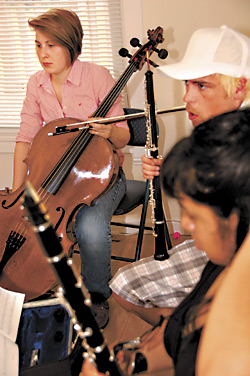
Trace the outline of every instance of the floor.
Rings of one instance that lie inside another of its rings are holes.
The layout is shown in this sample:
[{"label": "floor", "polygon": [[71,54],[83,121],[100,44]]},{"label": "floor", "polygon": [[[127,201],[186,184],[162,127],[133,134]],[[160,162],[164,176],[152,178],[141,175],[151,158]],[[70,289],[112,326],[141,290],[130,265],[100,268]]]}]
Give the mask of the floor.
[{"label": "floor", "polygon": [[[117,343],[134,339],[140,336],[147,331],[152,328],[151,326],[132,313],[129,313],[116,303],[115,299],[111,296],[109,300],[110,310],[110,319],[108,325],[103,331],[103,335],[107,345],[111,347]],[[132,230],[132,233],[126,233],[125,227],[118,230],[112,231],[112,254],[123,257],[133,258],[135,252],[137,237],[137,230]],[[155,239],[150,231],[146,230],[144,235],[141,254],[141,258],[147,257],[154,254],[154,247]],[[111,270],[113,276],[116,271],[127,263],[123,261],[111,260]],[[163,372],[156,372],[146,375],[157,376],[174,376],[173,370],[165,371]],[[189,237],[185,236],[181,236],[180,239],[174,240],[172,236],[171,237],[172,246],[180,243]],[[74,261],[78,269],[80,260],[79,253],[74,253]]]},{"label": "floor", "polygon": [[[102,331],[107,344],[110,345],[119,342],[130,340],[142,335],[146,331],[152,327],[135,315],[126,311],[118,305],[112,295],[109,301],[110,307],[110,321],[106,328]],[[132,258],[135,251],[137,235],[135,234],[116,234],[112,236],[112,254],[128,257]],[[154,253],[154,237],[149,233],[145,233],[142,248],[141,258],[149,256]],[[112,276],[122,266],[126,265],[127,262],[112,260],[111,268],[112,270]],[[166,374],[166,370],[164,373],[155,373],[151,376],[172,376],[174,372],[170,371]],[[185,240],[188,237],[182,237],[175,241],[171,235],[172,246]]]}]

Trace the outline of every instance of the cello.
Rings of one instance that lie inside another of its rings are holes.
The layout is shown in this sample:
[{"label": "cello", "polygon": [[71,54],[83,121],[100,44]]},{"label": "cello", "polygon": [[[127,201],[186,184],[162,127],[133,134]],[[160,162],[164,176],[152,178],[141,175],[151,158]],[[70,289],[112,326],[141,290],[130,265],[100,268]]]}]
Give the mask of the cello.
[{"label": "cello", "polygon": [[[118,159],[115,148],[109,141],[103,138],[90,134],[88,128],[80,130],[76,135],[71,132],[66,132],[60,139],[61,143],[55,142],[58,137],[48,137],[48,134],[55,134],[55,130],[63,129],[68,125],[81,122],[81,119],[67,118],[61,118],[53,121],[45,125],[35,136],[25,161],[28,168],[27,176],[22,186],[13,193],[0,195],[1,200],[0,253],[0,287],[14,291],[24,293],[26,301],[33,299],[45,293],[56,286],[57,282],[53,271],[46,261],[30,225],[23,219],[23,213],[20,209],[20,200],[23,194],[27,178],[31,182],[48,209],[54,227],[65,251],[68,255],[72,247],[72,235],[70,231],[70,225],[75,214],[83,204],[93,205],[97,199],[105,194],[111,187],[118,173]],[[134,72],[142,69],[147,56],[157,50],[156,46],[164,41],[162,28],[158,27],[152,31],[148,31],[149,41],[138,49],[136,53],[131,57],[128,67],[107,95],[91,117],[105,117],[120,93]],[[37,158],[40,153],[48,158]]]}]

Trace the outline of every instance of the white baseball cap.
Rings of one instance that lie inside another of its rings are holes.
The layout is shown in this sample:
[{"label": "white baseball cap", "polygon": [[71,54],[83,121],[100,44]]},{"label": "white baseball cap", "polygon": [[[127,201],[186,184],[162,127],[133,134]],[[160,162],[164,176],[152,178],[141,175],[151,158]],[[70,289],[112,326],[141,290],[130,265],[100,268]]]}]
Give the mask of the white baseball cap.
[{"label": "white baseball cap", "polygon": [[221,26],[220,28],[206,28],[198,29],[191,37],[184,58],[178,63],[167,65],[157,68],[172,78],[184,80],[193,79],[202,77],[217,73],[234,77],[239,77],[243,76],[250,79],[250,38],[225,26]]}]

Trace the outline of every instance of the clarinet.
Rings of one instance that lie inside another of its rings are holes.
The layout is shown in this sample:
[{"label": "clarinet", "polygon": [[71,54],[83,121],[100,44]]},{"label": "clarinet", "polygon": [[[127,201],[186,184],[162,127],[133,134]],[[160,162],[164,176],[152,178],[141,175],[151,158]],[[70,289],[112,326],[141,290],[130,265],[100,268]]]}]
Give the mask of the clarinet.
[{"label": "clarinet", "polygon": [[42,203],[39,203],[39,197],[29,181],[28,180],[26,187],[22,205],[27,211],[29,215],[25,218],[31,221],[34,230],[38,237],[39,242],[43,250],[48,261],[51,265],[59,281],[61,293],[65,299],[71,314],[74,328],[78,336],[82,341],[82,347],[84,348],[83,357],[87,358],[96,363],[99,372],[105,373],[112,376],[123,376],[113,354],[111,354],[107,346],[100,330],[91,311],[91,300],[90,295],[83,283],[81,277],[74,267],[72,259],[68,259],[63,249],[59,239],[50,221],[50,219],[45,207]]},{"label": "clarinet", "polygon": [[[153,235],[155,238],[155,250],[154,259],[161,261],[169,258],[166,247],[166,238],[169,250],[172,247],[169,235],[165,223],[164,210],[163,212],[160,180],[159,176],[155,176],[153,180],[150,180],[149,185],[150,192],[149,201],[152,211],[151,217],[153,224]],[[146,102],[145,109],[147,129],[146,154],[147,158],[161,158],[158,154],[158,138],[156,120],[156,116],[153,83],[153,74],[149,68],[145,74],[146,90]]]}]

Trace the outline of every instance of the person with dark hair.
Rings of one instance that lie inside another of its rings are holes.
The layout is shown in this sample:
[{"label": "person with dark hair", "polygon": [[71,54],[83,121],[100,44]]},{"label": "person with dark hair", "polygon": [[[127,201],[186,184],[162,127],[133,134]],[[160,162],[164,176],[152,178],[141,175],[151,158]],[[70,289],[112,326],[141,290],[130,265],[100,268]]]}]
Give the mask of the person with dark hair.
[{"label": "person with dark hair", "polygon": [[250,262],[250,236],[247,236],[240,250],[229,267],[226,275],[216,295],[210,310],[207,321],[202,333],[196,364],[196,374],[199,376],[219,376],[223,375],[232,376],[248,376],[250,367],[250,360],[249,356],[250,350],[250,325],[249,321],[250,313],[249,278]]},{"label": "person with dark hair", "polygon": [[[156,329],[156,334],[146,341],[146,346],[141,345],[136,342],[138,356],[132,355],[128,358],[128,350],[121,349],[118,355],[121,369],[131,370],[125,374],[133,375],[133,369],[140,371],[147,371],[151,374],[161,369],[168,370],[173,363],[176,376],[188,376],[195,375],[196,360],[201,334],[209,316],[210,307],[222,282],[226,278],[228,269],[237,252],[241,252],[240,248],[249,231],[250,215],[250,114],[250,109],[244,109],[219,115],[196,127],[190,136],[183,139],[175,145],[165,158],[161,167],[161,179],[164,192],[169,196],[177,199],[181,207],[181,223],[184,229],[190,231],[196,247],[205,251],[209,260],[206,265],[199,281],[193,290],[173,312],[169,318],[165,318]],[[97,375],[99,374],[87,361],[83,367],[83,375]],[[159,352],[161,343],[165,344]],[[136,359],[141,360],[137,365]],[[142,363],[143,369],[139,368]]]},{"label": "person with dark hair", "polygon": [[[191,122],[194,127],[214,116],[230,111],[235,110],[248,103],[250,98],[250,38],[230,28],[224,26],[220,28],[208,28],[198,29],[191,37],[184,58],[179,62],[158,68],[174,79],[184,80],[186,89],[183,99],[186,104],[186,111]],[[154,326],[159,320],[161,315],[169,315],[172,311],[185,297],[194,288],[207,261],[206,254],[199,251],[192,240],[187,240],[169,250],[170,258],[166,260],[159,262],[152,257],[148,257],[120,268],[112,280],[110,286],[117,301],[123,308],[135,314]],[[143,177],[150,180],[159,175],[162,159],[153,159],[143,155],[142,159]]]},{"label": "person with dark hair", "polygon": [[[80,61],[78,58],[82,50],[83,30],[79,19],[75,12],[65,9],[52,9],[47,12],[29,20],[29,25],[35,32],[36,53],[43,69],[32,75],[29,80],[21,114],[21,124],[16,139],[14,158],[14,171],[12,192],[22,185],[27,174],[27,166],[24,162],[35,134],[40,130],[43,125],[56,119],[68,117],[85,120],[91,120],[91,116],[114,86],[115,81],[107,69],[92,63]],[[89,133],[108,139],[116,149],[119,160],[119,172],[112,188],[96,202],[94,206],[83,205],[77,213],[76,218],[76,234],[79,246],[81,258],[81,271],[84,282],[91,294],[94,314],[101,329],[107,324],[109,316],[109,308],[107,300],[111,294],[109,283],[111,276],[110,268],[111,238],[110,222],[113,214],[124,194],[126,189],[126,179],[122,169],[123,155],[121,150],[127,143],[130,137],[128,126],[126,122],[113,124],[92,123]],[[124,115],[120,95],[106,115],[110,117]],[[57,138],[55,142],[62,142]]]}]

